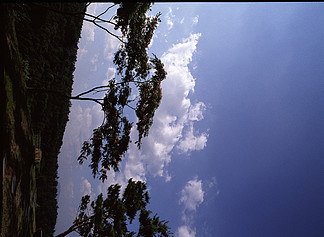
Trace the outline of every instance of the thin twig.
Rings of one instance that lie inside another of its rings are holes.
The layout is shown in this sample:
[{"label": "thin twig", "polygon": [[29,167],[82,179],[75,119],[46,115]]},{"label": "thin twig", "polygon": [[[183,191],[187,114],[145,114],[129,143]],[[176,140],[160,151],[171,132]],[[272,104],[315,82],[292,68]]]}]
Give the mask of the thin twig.
[{"label": "thin twig", "polygon": [[107,29],[101,26],[94,21],[92,21],[95,25],[102,29],[111,35],[117,38],[120,42],[125,43],[120,37],[121,36],[118,36],[112,33]]},{"label": "thin twig", "polygon": [[79,94],[74,97],[79,97],[83,95],[87,94],[95,90],[105,88],[111,87],[109,86],[99,86],[95,87],[89,90]]},{"label": "thin twig", "polygon": [[127,104],[126,105],[126,106],[134,110],[135,111],[137,110],[133,107]]},{"label": "thin twig", "polygon": [[99,17],[104,14],[111,8],[117,5],[117,3],[114,4],[106,9],[103,13],[99,14],[98,17]]}]

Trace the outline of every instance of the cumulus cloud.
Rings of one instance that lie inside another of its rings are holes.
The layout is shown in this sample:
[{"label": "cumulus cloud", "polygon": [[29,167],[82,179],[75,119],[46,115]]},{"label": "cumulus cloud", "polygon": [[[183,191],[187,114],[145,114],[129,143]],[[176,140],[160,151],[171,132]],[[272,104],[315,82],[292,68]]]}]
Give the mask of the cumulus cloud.
[{"label": "cumulus cloud", "polygon": [[189,226],[183,225],[184,226],[180,226],[177,231],[177,235],[175,236],[180,237],[195,237],[196,235],[196,231],[191,229]]},{"label": "cumulus cloud", "polygon": [[193,224],[193,218],[195,211],[196,213],[197,208],[204,200],[204,196],[203,185],[202,180],[198,180],[198,177],[194,177],[193,179],[188,181],[185,186],[182,190],[181,192],[181,196],[179,200],[179,203],[183,205],[182,218],[183,223],[184,221],[184,225],[180,226],[177,231],[177,236],[180,237],[192,237],[196,236],[196,230],[191,227]]},{"label": "cumulus cloud", "polygon": [[[161,59],[165,66],[168,76],[166,80],[162,82],[163,97],[160,106],[156,112],[153,125],[150,130],[149,136],[144,138],[141,150],[138,150],[135,144],[130,144],[129,150],[124,172],[127,177],[135,177],[141,180],[145,179],[146,172],[154,176],[164,176],[166,181],[170,181],[171,177],[165,168],[171,162],[171,152],[180,141],[180,148],[185,152],[202,149],[205,145],[207,140],[207,134],[194,134],[193,128],[194,122],[203,119],[203,112],[206,108],[202,102],[192,105],[190,98],[188,97],[190,92],[194,92],[195,80],[189,71],[188,64],[192,61],[192,56],[195,51],[198,40],[201,34],[192,34],[187,38],[182,41],[182,42],[172,46],[166,53],[162,55]],[[131,140],[136,141],[137,137],[137,133],[134,127],[131,132]],[[186,148],[189,144],[194,143],[194,147]],[[185,133],[186,127],[190,131]]]},{"label": "cumulus cloud", "polygon": [[203,202],[204,198],[204,192],[202,188],[202,181],[197,179],[197,176],[193,179],[188,181],[184,188],[182,189],[181,193],[181,197],[179,201],[180,204],[183,204],[184,207],[184,211],[196,211],[197,207]]},{"label": "cumulus cloud", "polygon": [[193,123],[190,123],[190,127],[188,131],[185,134],[184,139],[181,140],[177,147],[179,149],[183,152],[185,152],[197,150],[202,150],[206,146],[208,134],[204,133],[200,134],[202,135],[195,136],[194,134],[194,130]]},{"label": "cumulus cloud", "polygon": [[207,110],[206,109],[206,107],[204,103],[203,102],[200,102],[196,103],[197,104],[191,106],[189,112],[189,120],[194,121],[199,121],[203,119],[204,118],[203,115],[203,111]]}]

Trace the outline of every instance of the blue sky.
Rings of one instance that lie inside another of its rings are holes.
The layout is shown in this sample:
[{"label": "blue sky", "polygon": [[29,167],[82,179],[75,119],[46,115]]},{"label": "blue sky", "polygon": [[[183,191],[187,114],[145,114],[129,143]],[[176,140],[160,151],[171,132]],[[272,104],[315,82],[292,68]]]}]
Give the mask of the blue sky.
[{"label": "blue sky", "polygon": [[[59,177],[60,188],[58,218],[56,233],[62,232],[73,222],[81,196],[89,193],[93,198],[101,192],[105,193],[108,186],[114,183],[125,184],[130,177],[147,182],[151,198],[150,209],[168,221],[175,235],[180,237],[205,236],[229,237],[238,236],[323,236],[324,190],[324,105],[324,7],[323,3],[155,3],[150,14],[160,11],[162,15],[150,48],[164,62],[168,77],[162,84],[163,94],[162,103],[156,113],[150,135],[144,139],[141,151],[131,144],[120,173],[109,173],[108,179],[104,184],[92,178],[86,163],[82,167],[76,162],[82,142],[90,137],[92,130],[102,123],[102,114],[99,106],[90,102],[72,102],[71,112],[59,158]],[[111,59],[118,46],[118,42],[103,31],[95,28],[89,23],[84,23],[80,41],[73,88],[73,94],[104,84],[115,76],[115,70]],[[108,4],[90,4],[89,13],[98,13]],[[136,131],[132,131],[133,141],[136,137]]]}]

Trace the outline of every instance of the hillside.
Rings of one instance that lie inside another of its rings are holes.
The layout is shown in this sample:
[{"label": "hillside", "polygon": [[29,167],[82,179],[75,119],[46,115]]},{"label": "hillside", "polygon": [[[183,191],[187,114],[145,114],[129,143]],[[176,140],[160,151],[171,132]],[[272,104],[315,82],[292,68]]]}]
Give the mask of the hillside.
[{"label": "hillside", "polygon": [[[54,93],[46,93],[41,89],[51,89],[67,95],[71,95],[77,50],[77,46],[82,26],[82,18],[86,8],[85,3],[63,3],[19,4],[1,4],[1,50],[4,63],[3,68],[3,79],[0,84],[1,96],[1,134],[4,134],[5,140],[1,145],[2,169],[1,184],[2,188],[1,197],[1,236],[8,236],[8,232],[14,236],[30,236],[37,231],[45,236],[53,236],[57,215],[57,157],[61,148],[63,135],[68,118],[70,104],[69,100]],[[37,134],[41,139],[40,146],[42,157],[40,164],[34,164],[34,150],[33,139]],[[76,13],[74,17],[70,15]]]}]

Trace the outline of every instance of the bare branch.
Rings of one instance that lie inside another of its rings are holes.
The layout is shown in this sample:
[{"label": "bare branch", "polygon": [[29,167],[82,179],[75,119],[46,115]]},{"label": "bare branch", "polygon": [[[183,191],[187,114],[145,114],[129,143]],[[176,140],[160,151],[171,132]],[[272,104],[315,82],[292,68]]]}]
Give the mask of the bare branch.
[{"label": "bare branch", "polygon": [[98,15],[98,18],[102,15],[106,13],[109,9],[119,4],[116,3],[106,9],[105,11]]},{"label": "bare branch", "polygon": [[89,90],[79,94],[74,97],[79,97],[83,95],[87,94],[98,89],[107,88],[109,88],[109,86],[99,86],[95,87]]},{"label": "bare branch", "polygon": [[[98,16],[94,16],[90,14],[83,12],[68,12],[62,11],[46,6],[42,4],[36,3],[29,3],[36,6],[42,7],[46,9],[50,10],[57,13],[68,15],[82,19],[86,21],[91,22],[100,28],[104,30],[111,35],[115,37],[120,41],[123,43],[125,43],[120,37],[112,33],[107,29],[99,25],[96,21],[96,20],[100,20],[102,24],[102,22],[111,24],[116,26],[116,23],[106,20],[99,18],[103,13],[102,13]],[[106,9],[106,11],[104,11],[104,13],[108,11],[109,9],[118,4],[114,4]],[[95,19],[89,19],[85,18],[85,16],[87,16],[93,18]],[[83,15],[84,17],[80,17],[79,15]]]},{"label": "bare branch", "polygon": [[136,109],[128,104],[126,104],[126,106],[134,110],[135,112],[136,110]]},{"label": "bare branch", "polygon": [[109,20],[107,20],[100,18],[96,16],[90,15],[92,14],[84,13],[84,15],[95,19],[89,20],[91,19],[86,19],[85,17],[85,20],[93,22],[97,20],[101,21],[98,23],[107,23],[112,24],[116,26],[117,25],[116,23]]},{"label": "bare branch", "polygon": [[38,91],[50,93],[54,93],[59,95],[68,99],[80,100],[84,100],[91,101],[95,102],[101,105],[102,107],[103,105],[103,103],[99,101],[104,100],[102,99],[87,98],[76,96],[70,96],[63,93],[62,92],[49,89],[45,89],[35,88],[28,87],[27,90],[32,91]]},{"label": "bare branch", "polygon": [[99,101],[104,99],[97,99],[91,98],[77,97],[69,97],[69,99],[80,100],[92,101],[97,103],[101,105],[102,107],[103,105],[103,103]]},{"label": "bare branch", "polygon": [[92,21],[95,25],[102,29],[111,35],[117,38],[120,42],[125,43],[120,37],[122,36],[118,36],[112,33],[107,29],[101,26],[97,23],[94,21]]}]

